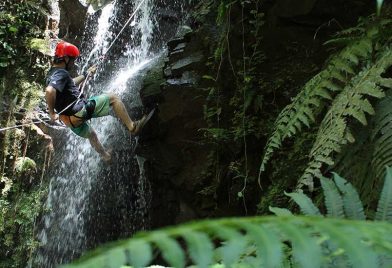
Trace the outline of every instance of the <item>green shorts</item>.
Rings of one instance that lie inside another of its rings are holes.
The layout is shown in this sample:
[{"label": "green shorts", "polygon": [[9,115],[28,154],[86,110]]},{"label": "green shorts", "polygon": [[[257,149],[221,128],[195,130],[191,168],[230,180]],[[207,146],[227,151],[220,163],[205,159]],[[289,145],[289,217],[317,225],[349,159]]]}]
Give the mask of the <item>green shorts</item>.
[{"label": "green shorts", "polygon": [[[94,100],[96,104],[95,107],[92,117],[92,118],[96,118],[105,116],[109,115],[110,111],[110,99],[109,95],[105,94],[103,94],[98,96],[94,96],[88,99],[90,102],[90,100]],[[86,121],[79,126],[75,128],[70,128],[73,132],[79,136],[84,138],[88,138],[90,134],[92,129],[86,120]],[[75,114],[75,116],[83,118],[86,118],[87,114],[85,107],[84,108]]]}]

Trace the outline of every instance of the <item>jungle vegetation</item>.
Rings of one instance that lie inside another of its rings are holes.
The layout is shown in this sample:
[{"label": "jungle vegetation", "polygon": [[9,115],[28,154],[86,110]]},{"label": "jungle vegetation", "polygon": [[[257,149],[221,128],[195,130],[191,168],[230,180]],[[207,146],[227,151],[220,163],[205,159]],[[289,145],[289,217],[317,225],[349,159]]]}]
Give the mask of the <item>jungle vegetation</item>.
[{"label": "jungle vegetation", "polygon": [[[259,1],[225,1],[221,0],[217,13],[217,22],[223,30],[212,59],[216,62],[214,76],[211,72],[203,78],[217,83],[210,87],[205,108],[205,117],[210,127],[204,130],[207,138],[214,141],[216,150],[211,152],[212,167],[208,175],[220,180],[216,167],[220,162],[219,148],[228,141],[241,143],[244,159],[230,167],[243,182],[243,188],[238,191],[238,198],[246,201],[247,187],[263,186],[261,180],[276,152],[282,148],[286,139],[294,139],[299,133],[308,131],[312,143],[302,175],[298,177],[293,192],[285,194],[299,205],[301,211],[308,216],[296,216],[286,208],[269,207],[276,217],[266,217],[234,218],[202,221],[150,232],[139,233],[130,239],[114,243],[91,253],[68,267],[95,267],[99,262],[109,267],[129,266],[142,267],[156,262],[175,267],[197,266],[202,267],[387,267],[391,265],[391,245],[390,224],[392,217],[392,176],[390,167],[392,158],[390,138],[392,134],[390,124],[392,84],[390,69],[392,65],[391,36],[391,21],[388,8],[381,9],[382,1],[377,1],[377,8],[375,13],[365,18],[360,18],[357,25],[336,33],[325,45],[334,47],[334,52],[330,54],[321,70],[307,81],[288,105],[277,115],[263,153],[257,175],[252,179],[247,152],[247,142],[250,135],[260,135],[261,131],[256,114],[263,109],[263,95],[254,88],[261,85],[257,70],[257,60],[263,60],[263,55],[258,48],[262,41],[259,35],[263,28],[263,14],[257,9]],[[246,6],[251,5],[253,31],[252,54],[248,54],[243,38],[243,58],[237,73],[238,62],[230,62],[230,13],[236,6],[242,8],[242,16]],[[236,82],[237,89],[233,94],[229,104],[233,113],[231,125],[223,127],[223,112],[225,108],[219,86],[219,73],[224,57],[228,57]],[[347,177],[349,182],[333,172],[333,179],[324,176],[334,170]],[[374,207],[375,192],[379,193],[378,206]],[[313,194],[321,187],[324,193]],[[212,187],[207,190],[213,192],[217,189]],[[379,186],[384,178],[384,187]],[[309,192],[310,197],[303,192]],[[358,190],[350,182],[354,183]]]},{"label": "jungle vegetation", "polygon": [[[206,0],[200,2],[194,15],[195,19],[203,21],[205,14],[212,14],[217,33],[203,78],[206,84],[205,91],[204,119],[208,127],[200,130],[206,142],[212,144],[208,160],[211,166],[197,174],[210,182],[199,193],[215,200],[224,179],[222,169],[231,174],[232,185],[230,189],[244,209],[244,214],[255,217],[206,220],[138,234],[127,240],[112,243],[86,255],[68,267],[120,267],[124,265],[139,267],[157,263],[178,267],[194,265],[198,267],[334,267],[390,267],[392,259],[392,170],[385,166],[392,166],[392,127],[391,123],[392,85],[391,71],[392,61],[392,18],[389,5],[377,0],[368,16],[359,18],[357,25],[341,30],[333,35],[324,45],[331,48],[321,69],[311,73],[293,95],[276,91],[260,69],[266,58],[263,48],[263,32],[266,20],[262,0]],[[35,221],[43,209],[42,204],[47,192],[47,182],[42,180],[50,153],[29,156],[29,136],[23,131],[0,133],[0,190],[0,265],[6,267],[20,267],[26,265],[28,258],[38,246],[35,233]],[[45,11],[40,1],[7,0],[0,3],[0,78],[1,127],[19,122],[18,113],[24,114],[38,105],[44,72],[47,68],[48,58],[40,52],[43,33],[42,21]],[[298,210],[288,198],[297,203],[305,216],[294,215]],[[278,216],[264,216],[269,209]],[[227,153],[228,148],[235,148],[239,153]],[[276,79],[273,85],[283,84],[282,80]],[[248,200],[258,198],[258,206]],[[275,101],[280,97],[289,103]],[[233,38],[237,41],[233,52]],[[256,157],[250,152],[256,149]]]}]

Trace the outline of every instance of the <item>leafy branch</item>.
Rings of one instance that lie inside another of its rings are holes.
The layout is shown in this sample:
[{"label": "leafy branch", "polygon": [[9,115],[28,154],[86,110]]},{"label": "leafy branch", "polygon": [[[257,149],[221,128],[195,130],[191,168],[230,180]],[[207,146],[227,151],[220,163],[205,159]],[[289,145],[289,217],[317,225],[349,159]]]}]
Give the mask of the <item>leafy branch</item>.
[{"label": "leafy branch", "polygon": [[[346,256],[345,264],[355,267],[379,267],[378,258],[384,256],[392,257],[392,225],[384,222],[351,221],[340,219],[328,219],[320,217],[285,216],[283,217],[266,217],[238,218],[202,221],[156,231],[137,234],[134,238],[115,243],[99,249],[87,255],[80,260],[64,267],[117,267],[124,265],[131,265],[135,267],[144,267],[154,262],[154,256],[160,254],[167,263],[173,267],[183,267],[194,264],[200,267],[206,267],[214,263],[221,263],[228,267],[232,267],[236,264],[248,267],[279,267],[284,264],[302,267],[320,267],[333,266],[334,256]],[[337,250],[329,251],[327,246],[332,243]]]}]

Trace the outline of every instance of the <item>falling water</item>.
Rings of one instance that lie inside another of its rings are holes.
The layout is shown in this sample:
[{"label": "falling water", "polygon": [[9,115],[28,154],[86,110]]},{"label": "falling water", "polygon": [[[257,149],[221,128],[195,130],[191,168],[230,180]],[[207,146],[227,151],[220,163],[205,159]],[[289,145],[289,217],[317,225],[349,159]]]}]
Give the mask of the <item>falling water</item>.
[{"label": "falling water", "polygon": [[[88,248],[95,246],[94,242],[102,242],[106,239],[97,239],[91,238],[95,233],[93,224],[96,216],[104,211],[103,204],[97,204],[100,199],[117,193],[107,191],[107,187],[114,187],[113,191],[118,191],[118,201],[101,201],[105,203],[113,202],[115,206],[119,206],[131,212],[144,224],[149,204],[149,189],[142,168],[144,162],[143,158],[135,158],[132,154],[135,140],[131,138],[126,129],[115,118],[106,117],[92,120],[92,126],[96,131],[99,138],[105,147],[112,146],[115,152],[113,156],[117,165],[107,166],[100,159],[97,153],[93,151],[88,141],[76,136],[69,131],[65,131],[61,134],[65,143],[57,159],[60,163],[52,167],[48,198],[46,202],[47,213],[42,218],[42,227],[38,234],[38,238],[42,245],[38,252],[35,262],[40,267],[53,267],[61,263],[66,263],[79,256]],[[111,92],[127,100],[126,105],[129,110],[140,105],[140,101],[137,97],[141,73],[150,63],[154,56],[150,51],[151,41],[154,29],[154,17],[152,0],[145,0],[132,23],[132,34],[125,45],[126,51],[121,59],[112,63],[114,72],[110,73],[106,72],[104,68],[99,68],[95,78],[102,83],[90,83],[89,90],[95,95],[105,92]],[[99,19],[93,44],[87,57],[83,59],[85,67],[104,53],[114,36],[110,26],[115,20],[114,15],[118,9],[115,2],[103,8]],[[128,203],[124,205],[124,199],[120,193],[124,188],[132,192],[135,202],[131,208]],[[133,177],[134,182],[126,181],[119,182],[118,174],[123,175],[137,169],[137,163],[140,171]],[[128,144],[129,150],[116,148],[116,143],[123,147]],[[138,0],[133,3],[134,8],[144,0]],[[136,231],[129,227],[128,233]],[[136,162],[135,166],[131,165]]]}]

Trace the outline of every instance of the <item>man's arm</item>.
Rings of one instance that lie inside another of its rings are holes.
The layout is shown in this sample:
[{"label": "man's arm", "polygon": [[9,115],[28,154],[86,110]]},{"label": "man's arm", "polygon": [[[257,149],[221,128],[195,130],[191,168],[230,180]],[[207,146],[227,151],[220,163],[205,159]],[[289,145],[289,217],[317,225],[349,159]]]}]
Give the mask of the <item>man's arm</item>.
[{"label": "man's arm", "polygon": [[55,113],[54,109],[56,98],[56,89],[51,86],[48,86],[45,91],[45,95],[48,107],[50,117],[53,122],[57,120],[58,119],[58,115]]},{"label": "man's arm", "polygon": [[80,75],[74,78],[73,79],[73,80],[77,86],[85,80],[87,78],[83,75]]},{"label": "man's arm", "polygon": [[76,76],[78,77],[73,78],[73,80],[77,86],[81,83],[86,79],[88,75],[93,75],[96,71],[97,67],[98,66],[94,65],[92,66],[82,75]]}]

